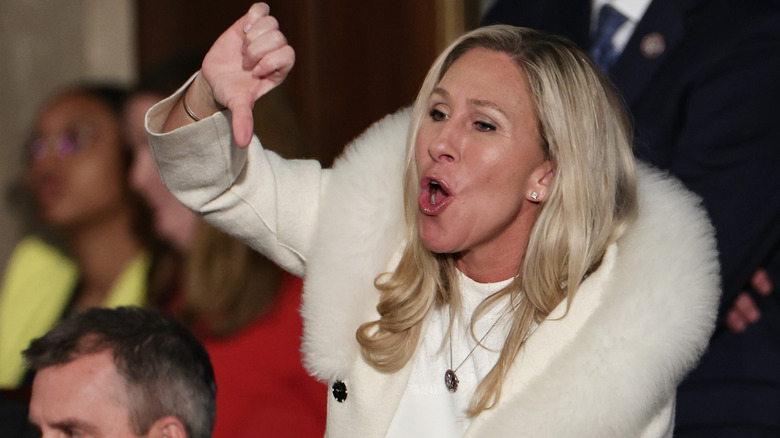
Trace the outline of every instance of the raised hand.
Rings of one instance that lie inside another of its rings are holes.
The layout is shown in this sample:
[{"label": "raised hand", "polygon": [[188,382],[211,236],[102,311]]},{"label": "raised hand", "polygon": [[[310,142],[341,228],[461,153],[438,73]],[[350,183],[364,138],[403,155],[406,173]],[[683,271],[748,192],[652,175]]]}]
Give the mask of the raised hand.
[{"label": "raised hand", "polygon": [[280,30],[276,19],[270,15],[270,8],[264,3],[255,3],[244,16],[239,19],[216,40],[204,59],[200,74],[187,91],[186,97],[188,105],[195,114],[209,115],[225,107],[230,109],[233,117],[232,124],[236,143],[241,147],[247,146],[250,142],[253,130],[253,122],[252,109],[255,101],[282,82],[290,71],[294,63],[295,53]]}]

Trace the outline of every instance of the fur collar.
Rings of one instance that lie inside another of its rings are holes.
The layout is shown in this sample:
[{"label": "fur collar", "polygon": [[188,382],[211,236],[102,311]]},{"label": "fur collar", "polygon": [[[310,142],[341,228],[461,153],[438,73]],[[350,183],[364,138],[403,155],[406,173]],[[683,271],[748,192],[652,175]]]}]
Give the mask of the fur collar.
[{"label": "fur collar", "polygon": [[313,248],[308,260],[302,307],[304,326],[303,350],[305,364],[310,373],[324,380],[342,379],[349,374],[361,350],[355,336],[357,328],[363,323],[379,319],[375,308],[379,295],[373,284],[377,275],[388,270],[389,262],[402,245],[405,238],[402,179],[407,135],[411,111],[407,109],[381,119],[349,145],[333,166],[321,204],[321,211]]}]

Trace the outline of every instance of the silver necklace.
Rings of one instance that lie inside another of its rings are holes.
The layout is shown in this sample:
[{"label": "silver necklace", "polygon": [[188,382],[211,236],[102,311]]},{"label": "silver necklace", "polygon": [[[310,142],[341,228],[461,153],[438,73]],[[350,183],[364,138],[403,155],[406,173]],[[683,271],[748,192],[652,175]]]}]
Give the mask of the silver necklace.
[{"label": "silver necklace", "polygon": [[[457,367],[453,368],[452,337],[452,329],[449,330],[450,363],[450,368],[445,372],[444,377],[445,385],[451,394],[458,390],[459,380],[456,373],[466,361],[482,343],[484,339],[488,336],[501,320],[516,307],[510,298],[510,306],[491,326],[485,334],[479,339],[477,343],[460,363]],[[451,308],[448,308],[450,317],[452,321]]]}]

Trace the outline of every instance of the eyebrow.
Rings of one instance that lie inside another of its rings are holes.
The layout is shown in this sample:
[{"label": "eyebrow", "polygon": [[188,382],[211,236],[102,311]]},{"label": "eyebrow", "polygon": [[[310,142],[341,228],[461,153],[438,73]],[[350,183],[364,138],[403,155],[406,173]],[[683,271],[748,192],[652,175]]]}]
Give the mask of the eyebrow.
[{"label": "eyebrow", "polygon": [[441,96],[446,98],[450,98],[450,95],[448,91],[447,90],[440,87],[436,87],[432,90],[431,94],[437,94]]},{"label": "eyebrow", "polygon": [[77,429],[86,432],[90,433],[95,431],[95,428],[91,425],[81,420],[69,418],[53,423],[50,427],[60,430],[70,430]]},{"label": "eyebrow", "polygon": [[502,109],[498,105],[491,101],[478,99],[469,99],[468,102],[470,104],[479,107],[484,107],[489,108],[496,111],[500,113],[505,117],[507,116]]}]

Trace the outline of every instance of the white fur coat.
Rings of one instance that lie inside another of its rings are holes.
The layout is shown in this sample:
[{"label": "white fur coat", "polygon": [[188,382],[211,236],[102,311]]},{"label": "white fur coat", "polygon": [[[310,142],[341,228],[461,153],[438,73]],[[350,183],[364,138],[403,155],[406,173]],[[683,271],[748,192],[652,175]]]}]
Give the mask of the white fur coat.
[{"label": "white fur coat", "polygon": [[[269,153],[262,152],[256,139],[247,153],[231,145],[229,113],[220,114],[169,134],[156,134],[177,95],[150,111],[148,123],[154,154],[166,184],[188,205],[202,212],[208,220],[245,239],[291,271],[306,275],[303,307],[305,364],[313,374],[332,383],[338,379],[347,385],[347,399],[340,403],[329,395],[327,436],[381,437],[386,432],[409,378],[410,366],[392,374],[379,373],[363,361],[355,336],[358,325],[377,318],[378,293],[372,285],[376,276],[394,266],[405,238],[401,181],[409,111],[385,117],[352,143],[330,171],[299,163],[290,165]],[[676,385],[698,360],[712,332],[719,291],[714,235],[699,200],[674,179],[643,166],[639,167],[640,215],[638,221],[609,249],[600,268],[583,283],[567,316],[561,319],[564,303],[534,332],[508,374],[499,405],[475,418],[466,436],[561,437],[650,437],[671,436]],[[287,217],[284,193],[296,192],[297,211]]]}]

